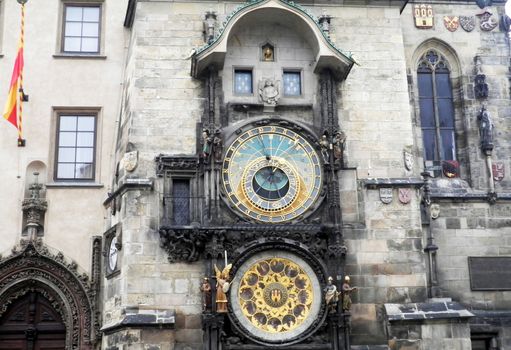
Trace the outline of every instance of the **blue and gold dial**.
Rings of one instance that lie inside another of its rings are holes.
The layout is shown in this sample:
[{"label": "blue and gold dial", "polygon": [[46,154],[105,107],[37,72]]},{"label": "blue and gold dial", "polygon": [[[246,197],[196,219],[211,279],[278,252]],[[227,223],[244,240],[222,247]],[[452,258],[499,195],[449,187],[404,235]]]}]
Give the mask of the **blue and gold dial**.
[{"label": "blue and gold dial", "polygon": [[224,189],[228,199],[237,210],[245,216],[256,221],[271,223],[279,223],[292,220],[302,215],[315,204],[321,191],[322,183],[322,172],[321,165],[317,152],[303,137],[293,131],[283,127],[269,125],[248,130],[235,139],[227,151],[224,159],[222,176]]}]

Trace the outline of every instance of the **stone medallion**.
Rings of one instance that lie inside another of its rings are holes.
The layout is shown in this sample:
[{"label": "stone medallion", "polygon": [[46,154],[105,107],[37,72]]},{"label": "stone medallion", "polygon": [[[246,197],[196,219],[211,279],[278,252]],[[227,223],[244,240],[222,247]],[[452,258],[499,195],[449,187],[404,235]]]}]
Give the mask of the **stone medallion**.
[{"label": "stone medallion", "polygon": [[439,217],[440,211],[440,206],[437,204],[432,204],[430,207],[430,215],[432,219],[437,219]]},{"label": "stone medallion", "polygon": [[317,318],[321,308],[321,290],[318,279],[310,266],[302,259],[295,255],[284,252],[264,252],[256,255],[244,263],[237,272],[232,284],[230,294],[233,313],[242,327],[258,340],[269,343],[284,343],[306,332]]},{"label": "stone medallion", "polygon": [[393,189],[391,188],[380,188],[379,190],[380,200],[385,204],[389,204],[392,202],[393,198]]},{"label": "stone medallion", "polygon": [[444,22],[445,27],[450,31],[453,32],[457,30],[459,26],[459,17],[457,16],[444,16],[443,20]]},{"label": "stone medallion", "polygon": [[134,171],[138,163],[138,151],[132,151],[130,152],[126,152],[123,157],[122,160],[122,165],[125,170],[129,172],[130,172]]},{"label": "stone medallion", "polygon": [[470,32],[474,30],[476,25],[475,16],[459,16],[459,19],[460,25],[466,32]]}]

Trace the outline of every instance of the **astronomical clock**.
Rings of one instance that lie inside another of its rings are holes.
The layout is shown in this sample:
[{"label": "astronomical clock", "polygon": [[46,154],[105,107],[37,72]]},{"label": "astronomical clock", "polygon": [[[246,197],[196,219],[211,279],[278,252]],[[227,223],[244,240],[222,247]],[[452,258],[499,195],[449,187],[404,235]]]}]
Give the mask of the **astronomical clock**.
[{"label": "astronomical clock", "polygon": [[323,183],[322,165],[317,151],[305,137],[290,129],[279,125],[266,125],[241,131],[227,149],[222,166],[222,183],[228,205],[232,207],[237,214],[253,222],[266,223],[284,223],[294,221],[307,215],[316,204],[319,199]]},{"label": "astronomical clock", "polygon": [[[204,191],[204,205],[194,229],[170,225],[159,230],[162,246],[166,247],[171,262],[182,260],[193,262],[201,259],[205,262],[206,273],[201,286],[205,349],[262,349],[278,347],[289,349],[303,349],[312,339],[320,348],[331,349],[331,342],[335,340],[334,349],[342,349],[346,331],[334,286],[328,282],[331,275],[338,281],[342,280],[345,249],[335,213],[339,211],[335,172],[342,167],[336,155],[335,132],[279,117],[262,117],[233,123],[220,130],[202,129],[198,174],[189,173],[196,183],[195,189]],[[163,167],[194,162],[190,159],[172,160],[159,159]],[[333,297],[325,297],[325,291],[334,288]],[[188,170],[180,170],[181,179]]]}]

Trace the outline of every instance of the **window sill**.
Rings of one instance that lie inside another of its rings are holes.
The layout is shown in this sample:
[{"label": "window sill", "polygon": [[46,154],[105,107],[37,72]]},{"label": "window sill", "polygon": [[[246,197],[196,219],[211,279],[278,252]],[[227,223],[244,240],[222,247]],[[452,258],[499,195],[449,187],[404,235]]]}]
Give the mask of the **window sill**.
[{"label": "window sill", "polygon": [[107,57],[106,55],[94,54],[88,54],[68,53],[58,53],[60,54],[55,54],[54,53],[53,58],[60,59],[106,59]]},{"label": "window sill", "polygon": [[104,186],[103,184],[92,182],[54,182],[45,184],[46,188],[103,188]]}]

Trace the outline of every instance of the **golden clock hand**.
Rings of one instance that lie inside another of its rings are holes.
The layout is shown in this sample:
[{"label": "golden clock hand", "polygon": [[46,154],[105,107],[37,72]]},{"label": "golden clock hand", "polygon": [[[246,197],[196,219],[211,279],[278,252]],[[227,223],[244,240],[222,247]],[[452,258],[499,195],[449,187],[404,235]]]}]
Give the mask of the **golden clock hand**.
[{"label": "golden clock hand", "polygon": [[266,149],[266,147],[262,138],[260,134],[256,135],[258,136],[258,140],[259,140],[263,148],[263,151],[265,155],[267,160],[269,161],[271,158],[271,157],[268,153]]}]

